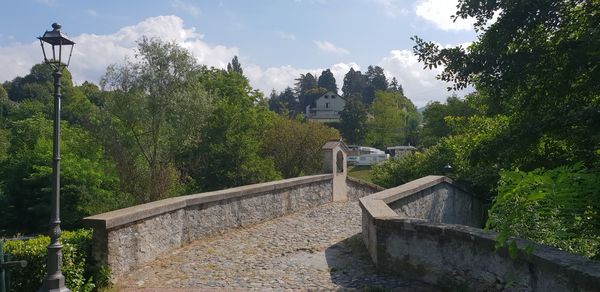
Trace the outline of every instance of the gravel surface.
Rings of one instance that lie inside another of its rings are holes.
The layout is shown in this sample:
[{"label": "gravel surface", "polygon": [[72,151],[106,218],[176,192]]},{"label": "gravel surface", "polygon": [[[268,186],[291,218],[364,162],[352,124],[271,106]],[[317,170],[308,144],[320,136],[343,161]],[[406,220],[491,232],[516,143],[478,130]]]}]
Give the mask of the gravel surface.
[{"label": "gravel surface", "polygon": [[133,272],[117,284],[118,291],[196,291],[217,290],[222,291],[247,290],[270,291],[293,290],[358,290],[381,291],[434,291],[432,287],[426,284],[383,274],[377,274],[361,239],[361,210],[356,201],[343,203],[331,203],[312,209],[198,241],[164,255],[156,260]]}]

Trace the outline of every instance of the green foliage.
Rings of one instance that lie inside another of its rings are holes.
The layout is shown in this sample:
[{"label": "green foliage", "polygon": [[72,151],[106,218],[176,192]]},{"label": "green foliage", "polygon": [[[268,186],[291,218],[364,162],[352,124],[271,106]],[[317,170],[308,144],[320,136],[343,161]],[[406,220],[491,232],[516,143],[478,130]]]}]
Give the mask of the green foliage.
[{"label": "green foliage", "polygon": [[324,88],[329,91],[331,91],[335,93],[337,93],[337,89],[336,81],[330,69],[327,69],[323,71],[322,72],[318,79],[318,87]]},{"label": "green foliage", "polygon": [[376,92],[376,98],[369,110],[374,117],[368,123],[369,129],[366,140],[368,144],[378,148],[383,148],[396,145],[403,145],[408,143],[409,132],[415,132],[420,119],[420,116],[415,107],[409,99],[401,95],[397,92],[381,91]]},{"label": "green foliage", "polygon": [[[5,249],[7,253],[11,255],[12,260],[24,260],[28,262],[25,268],[11,269],[11,291],[37,291],[40,287],[46,271],[47,251],[47,247],[51,239],[47,236],[38,236],[34,238],[26,240],[10,240],[5,242]],[[81,229],[76,231],[64,231],[61,236],[63,260],[61,269],[66,281],[66,286],[73,291],[92,291],[95,286],[92,281],[89,271],[85,269],[89,266],[88,259],[91,247],[92,230]]]},{"label": "green foliage", "polygon": [[104,95],[103,93],[97,85],[87,81],[85,81],[85,82],[76,88],[92,103],[97,106],[103,106],[105,102],[104,101]]},{"label": "green foliage", "polygon": [[361,96],[363,91],[367,84],[367,79],[360,71],[356,71],[351,67],[349,71],[346,74],[344,78],[344,83],[342,88],[343,96],[347,98],[350,97],[361,100]]},{"label": "green foliage", "polygon": [[8,97],[8,95],[6,91],[2,85],[0,83],[0,100],[4,99]]},{"label": "green foliage", "polygon": [[195,184],[192,188],[196,190],[211,190],[273,180],[280,177],[276,170],[272,159],[261,157],[259,153],[262,146],[264,135],[273,122],[275,114],[268,109],[261,93],[251,89],[247,79],[240,75],[214,69],[204,71],[201,80],[207,89],[217,95],[213,103],[212,111],[206,119],[206,124],[203,128],[199,139],[202,143],[189,145],[178,158],[178,162]]},{"label": "green foliage", "polygon": [[[0,163],[0,181],[4,194],[0,196],[0,203],[3,207],[3,211],[0,215],[0,229],[15,232],[38,232],[46,229],[48,218],[50,218],[50,207],[52,170],[50,162],[52,158],[52,121],[38,116],[13,123],[10,134],[10,145],[7,151],[7,158]],[[62,198],[61,217],[63,226],[70,228],[78,226],[82,217],[115,209],[130,203],[129,197],[119,191],[119,181],[113,165],[107,160],[103,148],[85,131],[62,122],[61,127],[61,194]]]},{"label": "green foliage", "polygon": [[318,83],[316,77],[314,76],[310,73],[305,73],[307,74],[301,74],[301,75],[298,79],[294,79],[296,80],[295,87],[296,92],[300,95],[302,95],[308,91],[314,89],[318,88]]},{"label": "green foliage", "polygon": [[390,84],[388,90],[393,92],[397,92],[401,94],[402,95],[404,95],[404,93],[402,85],[401,86],[396,78],[397,77],[392,77],[392,79],[390,82]]},{"label": "green foliage", "polygon": [[287,87],[281,94],[277,94],[274,90],[272,93],[268,101],[269,109],[281,115],[288,116],[293,116],[295,113],[302,112],[302,109],[300,108],[295,95],[293,91],[290,87]]},{"label": "green foliage", "polygon": [[235,72],[241,75],[243,75],[243,70],[237,56],[234,56],[232,60],[227,66],[227,71],[230,73]]},{"label": "green foliage", "polygon": [[[486,105],[487,115],[500,113],[510,117],[512,131],[511,148],[529,148],[536,144],[541,137],[545,136],[572,144],[578,161],[582,161],[588,165],[595,159],[591,150],[600,143],[600,133],[597,126],[600,121],[600,67],[588,65],[600,63],[600,32],[597,28],[600,6],[599,1],[543,1],[532,3],[525,1],[517,2],[469,0],[464,0],[459,3],[457,15],[461,17],[474,17],[478,21],[476,26],[483,32],[469,48],[440,48],[436,44],[416,38],[415,52],[427,67],[445,66],[439,77],[443,80],[453,82],[453,88],[463,88],[472,82],[482,94],[482,100]],[[573,162],[560,160],[545,159],[544,163],[555,166]],[[487,20],[491,19],[494,11],[499,11],[499,18],[487,28],[483,26]],[[546,165],[532,165],[525,168],[529,170]]]},{"label": "green foliage", "polygon": [[5,90],[4,92],[1,84],[0,87],[0,129],[4,129],[8,127],[9,118],[8,118],[10,114],[14,109],[14,103],[10,101],[6,95],[6,94]]},{"label": "green foliage", "polygon": [[[597,234],[578,227],[589,217],[598,221],[594,214],[588,215],[590,205],[579,202],[596,195],[576,186],[587,185],[592,189],[599,187],[584,179],[586,173],[596,173],[600,166],[598,156],[595,152],[600,144],[600,67],[591,64],[600,64],[600,32],[597,28],[600,20],[600,1],[502,1],[460,0],[456,16],[461,18],[472,17],[476,19],[475,27],[480,33],[478,40],[468,47],[440,48],[437,44],[415,37],[414,51],[428,68],[444,66],[438,78],[452,83],[450,88],[461,89],[473,84],[479,90],[475,99],[478,114],[489,116],[505,116],[504,129],[482,140],[473,140],[474,145],[464,149],[473,149],[466,158],[461,176],[468,181],[476,181],[479,166],[489,170],[520,170],[513,172],[503,172],[497,202],[493,210],[509,221],[513,220],[514,226],[500,222],[489,223],[500,229],[504,239],[509,235],[522,236],[590,256],[598,251],[594,244],[588,244],[592,239],[597,241]],[[457,135],[467,137],[474,124],[459,125],[461,120],[445,117],[444,121],[450,128],[451,139]],[[496,183],[483,183],[492,194]],[[438,144],[445,144],[448,139],[442,138]],[[496,15],[495,23],[486,25]]]},{"label": "green foliage", "polygon": [[[18,77],[7,84],[8,97],[13,101],[18,102],[29,99],[30,100],[48,100],[52,98],[53,86],[53,71],[50,65],[44,64],[36,64],[31,68],[30,72],[31,73],[24,77]],[[68,92],[72,87],[72,79],[69,71],[65,69],[62,73],[61,83],[63,90]]]},{"label": "green foliage", "polygon": [[362,92],[362,100],[365,105],[369,105],[373,102],[376,97],[376,91],[384,91],[388,90],[388,82],[384,72],[383,68],[376,66],[368,66],[368,69],[364,76],[366,81],[366,85]]},{"label": "green foliage", "polygon": [[262,150],[263,156],[272,158],[275,163],[276,169],[286,178],[308,175],[317,174],[322,172],[322,146],[329,140],[339,140],[339,134],[337,130],[315,122],[303,122],[299,119],[290,119],[283,117],[277,117],[272,125],[265,133],[262,146]]},{"label": "green foliage", "polygon": [[[115,90],[104,99],[102,118],[96,126],[97,131],[104,137],[105,145],[115,159],[125,191],[133,194],[137,202],[146,202],[174,195],[179,195],[182,191],[181,183],[184,179],[175,167],[175,157],[191,145],[195,145],[199,140],[200,132],[209,108],[210,98],[200,83],[201,72],[192,55],[187,51],[174,43],[166,43],[159,40],[143,38],[138,44],[138,53],[134,59],[121,66],[110,66],[101,83],[103,88]],[[236,91],[236,83],[219,88],[226,91]],[[221,84],[222,80],[210,79],[211,84]],[[240,74],[231,74],[243,78]]]},{"label": "green foliage", "polygon": [[340,113],[340,131],[342,135],[349,143],[356,144],[360,144],[365,140],[368,130],[367,120],[368,116],[366,107],[359,101],[353,98],[346,98],[346,103],[344,109]]},{"label": "green foliage", "polygon": [[475,116],[468,118],[449,118],[448,122],[456,135],[443,138],[436,144],[420,152],[411,153],[399,159],[393,159],[374,167],[373,176],[373,181],[377,184],[387,187],[396,186],[427,175],[443,175],[445,165],[450,164],[453,169],[448,175],[453,178],[466,183],[477,193],[483,196],[489,194],[494,187],[498,177],[498,170],[507,164],[493,156],[486,156],[487,149],[491,147],[499,136],[506,134],[508,127],[508,120],[505,116],[490,117]]},{"label": "green foliage", "polygon": [[568,252],[581,254],[587,257],[596,258],[600,257],[600,172],[587,170],[580,163],[572,165],[559,167],[552,169],[538,169],[528,172],[518,171],[502,171],[498,188],[498,194],[489,213],[489,217],[486,227],[499,232],[499,244],[503,245],[509,242],[508,236],[516,236],[529,239],[540,243],[557,247]]},{"label": "green foliage", "polygon": [[462,100],[455,96],[447,97],[446,103],[434,102],[428,104],[423,113],[423,126],[420,135],[422,145],[426,147],[433,145],[439,141],[443,137],[451,135],[451,129],[446,120],[447,117],[467,117],[476,114],[476,110],[469,104],[468,100]]}]

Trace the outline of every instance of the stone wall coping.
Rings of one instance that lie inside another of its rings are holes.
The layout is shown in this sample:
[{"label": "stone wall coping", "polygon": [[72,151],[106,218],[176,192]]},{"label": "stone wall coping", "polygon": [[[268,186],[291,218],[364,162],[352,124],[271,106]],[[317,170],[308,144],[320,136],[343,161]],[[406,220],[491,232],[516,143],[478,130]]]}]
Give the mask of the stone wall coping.
[{"label": "stone wall coping", "polygon": [[454,185],[453,181],[451,179],[444,176],[440,176],[430,175],[407,183],[399,186],[381,191],[359,199],[361,205],[369,214],[373,218],[401,218],[387,205],[402,198],[407,197],[434,186],[441,183],[448,183]]},{"label": "stone wall coping", "polygon": [[333,174],[323,174],[319,175],[306,176],[269,182],[248,185],[221,190],[170,198],[108,212],[84,218],[84,224],[91,227],[103,229],[111,229],[137,221],[169,212],[191,206],[233,198],[293,187],[294,186],[333,179]]},{"label": "stone wall coping", "polygon": [[400,218],[400,216],[389,207],[384,201],[371,199],[367,196],[359,199],[361,205],[367,212],[371,217],[375,219],[392,218]]},{"label": "stone wall coping", "polygon": [[436,176],[432,175],[424,177],[411,181],[402,185],[379,192],[371,195],[369,198],[375,200],[381,200],[388,204],[398,200],[402,198],[407,197],[414,194],[438,184],[445,182],[450,184],[454,184],[452,180],[444,176]]},{"label": "stone wall coping", "polygon": [[[543,267],[567,276],[577,282],[589,287],[600,287],[600,261],[591,260],[579,255],[566,252],[556,248],[517,238],[512,238],[508,240],[514,240],[519,250],[516,261],[526,261],[539,267]],[[376,225],[382,228],[389,227],[393,230],[412,232],[417,232],[418,236],[432,236],[439,240],[443,239],[454,240],[465,242],[465,246],[475,245],[490,250],[492,253],[496,251],[496,242],[498,235],[496,232],[463,225],[442,223],[436,223],[421,219],[409,218],[401,218],[397,216],[395,217],[381,217],[375,219]],[[499,256],[507,258],[510,256],[506,247],[497,250]],[[523,252],[528,247],[533,247],[533,251],[530,254]]]},{"label": "stone wall coping", "polygon": [[383,187],[373,183],[365,181],[366,180],[359,179],[351,176],[347,176],[347,180],[348,180],[355,183],[369,187],[379,191],[383,191],[387,189]]}]

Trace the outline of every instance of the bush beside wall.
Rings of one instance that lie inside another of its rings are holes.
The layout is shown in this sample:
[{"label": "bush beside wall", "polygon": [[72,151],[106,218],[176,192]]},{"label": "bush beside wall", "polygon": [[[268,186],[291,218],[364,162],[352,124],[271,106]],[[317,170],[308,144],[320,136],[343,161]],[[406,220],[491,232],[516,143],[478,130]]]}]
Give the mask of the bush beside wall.
[{"label": "bush beside wall", "polygon": [[[10,273],[11,283],[10,291],[37,291],[40,287],[46,272],[47,248],[51,239],[47,236],[38,236],[34,238],[25,240],[9,240],[5,242],[5,252],[11,255],[11,260],[26,260],[28,265],[24,268],[11,269]],[[73,291],[91,291],[94,287],[90,273],[86,268],[91,245],[92,231],[88,229],[81,229],[74,231],[64,231],[61,235],[62,251],[63,257],[62,272],[66,280],[66,286]]]}]

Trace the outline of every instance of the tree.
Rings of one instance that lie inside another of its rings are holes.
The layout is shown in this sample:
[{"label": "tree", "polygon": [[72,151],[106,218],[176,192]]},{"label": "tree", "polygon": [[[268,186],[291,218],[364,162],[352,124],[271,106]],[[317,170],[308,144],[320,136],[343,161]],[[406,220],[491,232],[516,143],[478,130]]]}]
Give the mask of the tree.
[{"label": "tree", "polygon": [[423,112],[423,127],[421,131],[421,141],[424,146],[430,146],[436,143],[442,138],[451,134],[451,129],[446,120],[447,117],[467,117],[475,115],[477,112],[467,101],[461,99],[456,96],[451,96],[447,98],[445,105],[436,101],[428,104]]},{"label": "tree", "polygon": [[499,231],[499,237],[502,243],[509,241],[509,236],[516,236],[532,239],[543,244],[557,247],[567,252],[578,253],[590,258],[600,259],[600,242],[598,238],[598,223],[600,219],[598,213],[591,210],[600,210],[600,173],[583,168],[582,163],[569,166],[564,166],[551,169],[537,169],[530,172],[516,171],[501,171],[498,192],[498,196],[489,212],[489,219],[485,227]]},{"label": "tree", "polygon": [[227,70],[230,74],[232,72],[236,72],[240,74],[241,75],[243,75],[243,70],[240,63],[239,64],[238,57],[236,56],[234,56],[232,60],[227,66]]},{"label": "tree", "polygon": [[287,115],[291,116],[295,115],[298,108],[298,102],[295,95],[293,90],[289,87],[288,87],[279,95],[274,92],[272,93],[271,97],[268,102],[270,110],[275,112],[281,115]]},{"label": "tree", "polygon": [[[17,77],[7,84],[8,97],[13,101],[18,102],[25,100],[52,100],[53,86],[53,70],[50,65],[44,64],[36,64],[30,69],[30,73],[24,77]],[[73,86],[70,72],[65,69],[61,79],[62,93],[65,98],[69,98]]]},{"label": "tree", "polygon": [[393,77],[390,83],[389,90],[393,92],[397,92],[401,94],[401,95],[405,95],[404,94],[403,90],[402,85],[399,84],[396,78],[397,77]]},{"label": "tree", "polygon": [[213,107],[198,139],[201,143],[190,144],[181,154],[178,159],[178,163],[185,173],[192,181],[189,190],[194,191],[202,191],[219,189],[274,180],[280,178],[280,174],[276,170],[272,159],[260,155],[260,150],[264,141],[263,137],[276,116],[273,112],[269,111],[261,93],[251,88],[247,79],[239,74],[225,72],[221,70],[204,68],[202,73],[201,84],[210,92],[216,95],[213,103]]},{"label": "tree", "polygon": [[[486,100],[487,114],[506,114],[511,117],[512,139],[506,139],[507,147],[525,149],[537,144],[548,135],[554,139],[577,142],[573,151],[588,165],[596,159],[594,149],[600,142],[600,134],[596,125],[600,122],[600,100],[597,93],[600,89],[600,68],[588,65],[600,62],[598,42],[600,32],[596,28],[599,16],[591,11],[598,11],[600,4],[596,1],[545,1],[533,3],[523,2],[489,2],[472,0],[462,0],[458,6],[457,17],[473,17],[477,20],[475,27],[482,32],[468,50],[462,47],[444,48],[416,37],[414,51],[426,67],[445,66],[438,78],[451,82],[451,88],[460,89],[473,83]],[[543,159],[526,166],[529,171],[541,166],[553,167],[563,164],[564,160],[553,161]],[[486,23],[492,18],[495,11],[499,13],[495,22],[486,27]],[[510,161],[518,161],[519,157],[511,157]],[[513,153],[520,156],[526,153]]]},{"label": "tree", "polygon": [[6,91],[2,85],[0,83],[0,99],[5,99],[9,96],[8,95]]},{"label": "tree", "polygon": [[356,71],[352,68],[346,73],[344,79],[344,83],[342,88],[343,96],[347,98],[349,97],[361,100],[361,96],[367,84],[367,79],[360,71]]},{"label": "tree", "polygon": [[301,96],[302,95],[303,95],[310,90],[315,89],[318,87],[318,83],[316,78],[310,73],[305,73],[307,74],[301,74],[301,75],[298,79],[294,79],[298,82],[295,83],[295,89],[297,94]]},{"label": "tree", "polygon": [[[46,223],[50,215],[50,208],[52,168],[49,161],[52,155],[53,134],[51,121],[39,115],[15,123],[11,129],[10,144],[7,160],[0,162],[0,185],[4,194],[0,196],[0,203],[3,207],[0,217],[0,229],[15,233],[20,232],[24,233],[39,232],[45,229]],[[80,227],[82,217],[108,211],[129,205],[131,201],[129,196],[119,191],[119,180],[114,166],[106,156],[104,150],[89,133],[82,129],[70,126],[67,122],[61,122],[61,194],[62,198],[61,215],[63,227],[68,228]]]},{"label": "tree", "polygon": [[394,93],[385,91],[377,91],[375,100],[371,106],[370,111],[374,118],[369,121],[369,131],[367,137],[368,144],[378,147],[384,147],[407,143],[410,131],[416,130],[420,117],[411,101],[398,93]]},{"label": "tree", "polygon": [[100,89],[97,85],[87,81],[86,80],[83,84],[77,87],[90,102],[97,106],[103,106],[105,102],[104,97],[105,99],[105,95]]},{"label": "tree", "polygon": [[335,93],[337,93],[338,88],[337,87],[335,78],[330,70],[331,69],[327,69],[323,71],[322,72],[318,79],[318,87],[324,88]]},{"label": "tree", "polygon": [[[564,224],[551,213],[541,216],[557,228],[545,235],[543,240],[534,232],[521,232],[542,221],[534,217],[545,213],[548,202],[556,214],[600,214],[598,204],[588,203],[574,206],[569,200],[580,200],[576,195],[561,202],[556,200],[538,200],[547,186],[551,186],[552,192],[563,191],[568,194],[576,187],[567,183],[574,177],[583,179],[580,173],[597,173],[600,168],[600,161],[597,151],[600,140],[600,100],[600,67],[589,65],[600,63],[600,33],[598,29],[600,1],[498,1],[460,0],[456,18],[472,17],[476,20],[475,27],[480,33],[477,40],[468,47],[441,48],[433,42],[427,42],[416,36],[413,50],[427,68],[444,66],[438,78],[450,82],[450,89],[461,89],[473,84],[478,92],[478,107],[487,117],[473,116],[469,120],[478,120],[504,117],[503,130],[489,135],[478,136],[468,144],[453,148],[455,153],[464,153],[466,145],[470,150],[465,159],[471,176],[463,175],[469,183],[487,187],[489,193],[499,189],[498,206],[510,208],[531,214],[512,221],[515,217],[510,209],[499,219],[517,223],[506,233],[504,224],[492,226],[509,235],[518,234],[540,241],[558,239],[557,246],[572,246],[572,243],[586,241],[589,236],[562,229],[572,223]],[[488,174],[495,170],[495,179],[480,184],[475,166],[485,166]],[[470,133],[479,126],[471,123],[463,123],[461,132]],[[502,182],[511,185],[505,189],[498,182],[500,168],[515,172],[503,172]],[[600,228],[593,227],[591,237],[598,239]],[[513,203],[518,201],[527,206],[518,205],[518,210]],[[496,22],[489,23],[494,17]],[[592,220],[599,220],[593,215]]]},{"label": "tree", "polygon": [[305,93],[299,96],[299,104],[300,110],[299,108],[298,113],[304,113],[305,110],[308,105],[311,105],[315,103],[316,99],[320,97],[326,93],[327,89],[319,87],[318,88],[314,88],[305,92]]},{"label": "tree", "polygon": [[369,105],[373,102],[374,98],[377,91],[386,91],[388,88],[388,82],[385,76],[383,68],[378,66],[372,67],[374,66],[369,66],[367,71],[365,75],[367,82],[367,86],[363,90],[362,95],[362,99],[364,104]]},{"label": "tree", "polygon": [[4,89],[2,85],[0,85],[0,129],[7,127],[7,123],[8,121],[7,117],[9,113],[9,111],[12,107],[11,103],[8,98],[7,93]]},{"label": "tree", "polygon": [[444,175],[444,166],[448,164],[452,165],[452,172],[446,175],[459,182],[469,186],[470,190],[482,197],[489,197],[495,184],[497,183],[499,170],[511,166],[508,162],[481,151],[488,145],[493,145],[497,139],[509,133],[507,116],[500,116],[488,117],[475,115],[470,117],[448,117],[448,124],[453,135],[441,138],[438,143],[425,149],[421,152],[414,152],[398,160],[394,159],[374,169],[373,176],[374,182],[386,187],[396,186],[427,175]]},{"label": "tree", "polygon": [[349,143],[356,144],[360,144],[364,141],[368,131],[367,122],[367,118],[368,116],[366,107],[359,101],[355,99],[349,98],[346,102],[344,109],[340,113],[340,131],[342,135]]},{"label": "tree", "polygon": [[272,125],[266,132],[263,141],[262,150],[263,156],[272,158],[275,163],[275,167],[282,174],[284,178],[288,178],[321,173],[323,164],[322,157],[322,147],[328,140],[335,139],[339,139],[339,133],[334,129],[319,123],[313,122],[304,122],[299,119],[289,119],[285,117],[277,117]]},{"label": "tree", "polygon": [[107,98],[104,110],[104,118],[98,128],[107,143],[106,147],[115,158],[127,191],[135,195],[140,203],[178,194],[182,179],[173,164],[176,154],[189,145],[197,143],[202,125],[209,107],[210,97],[198,82],[199,69],[193,56],[187,51],[174,43],[167,43],[154,39],[143,38],[138,43],[138,51],[134,59],[121,66],[110,65],[100,84],[103,88],[113,90]]}]

